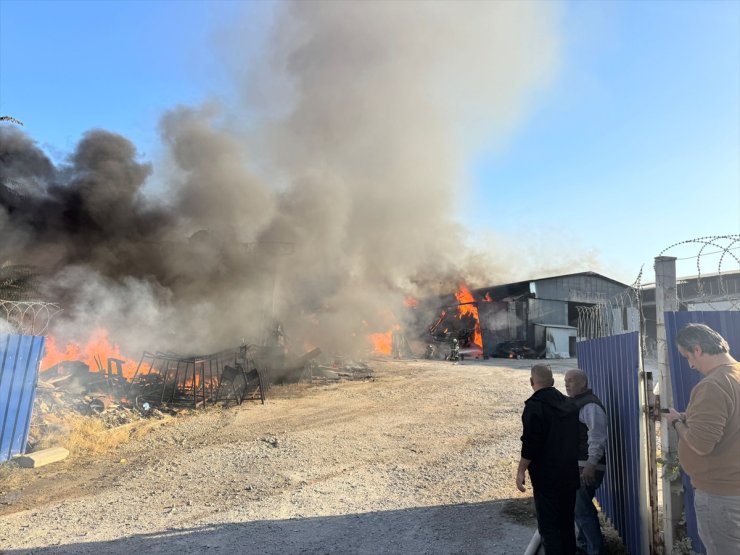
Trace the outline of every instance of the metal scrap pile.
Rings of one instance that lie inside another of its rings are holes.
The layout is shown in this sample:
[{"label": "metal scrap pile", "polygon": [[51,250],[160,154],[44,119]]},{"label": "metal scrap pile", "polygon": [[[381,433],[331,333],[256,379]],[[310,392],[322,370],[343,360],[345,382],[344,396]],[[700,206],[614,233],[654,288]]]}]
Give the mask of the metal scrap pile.
[{"label": "metal scrap pile", "polygon": [[105,428],[113,428],[151,417],[163,417],[164,413],[175,414],[180,411],[204,408],[210,405],[240,404],[247,400],[259,400],[263,403],[272,384],[293,383],[323,383],[336,381],[373,379],[373,373],[366,363],[335,356],[329,364],[317,363],[321,351],[316,349],[297,357],[288,357],[283,348],[243,345],[236,348],[207,355],[184,356],[173,353],[144,353],[131,380],[124,378],[121,360],[110,358],[105,362],[96,358],[96,371],[81,361],[64,361],[40,373],[27,445],[31,449],[50,436],[61,433],[70,417],[92,416],[103,421]]},{"label": "metal scrap pile", "polygon": [[139,411],[146,412],[153,407],[161,406],[199,408],[218,403],[233,401],[239,404],[248,399],[264,401],[270,382],[267,375],[269,368],[260,358],[261,351],[253,346],[244,345],[240,347],[207,355],[184,356],[173,353],[144,353],[138,365],[134,376],[126,391],[126,397]]}]

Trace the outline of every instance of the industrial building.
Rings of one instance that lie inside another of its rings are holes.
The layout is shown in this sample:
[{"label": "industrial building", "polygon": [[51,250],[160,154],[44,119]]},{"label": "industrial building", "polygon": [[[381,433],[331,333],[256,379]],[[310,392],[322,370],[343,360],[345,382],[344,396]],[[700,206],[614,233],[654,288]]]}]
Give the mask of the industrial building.
[{"label": "industrial building", "polygon": [[[516,341],[522,342],[539,356],[550,358],[561,358],[575,356],[579,307],[589,307],[605,303],[609,299],[624,293],[630,286],[594,272],[582,272],[504,284],[472,290],[480,324],[483,356],[492,356],[497,346],[505,342]],[[624,331],[638,331],[639,319],[631,314],[624,318]],[[442,300],[447,307],[453,307],[457,301],[453,297]]]}]

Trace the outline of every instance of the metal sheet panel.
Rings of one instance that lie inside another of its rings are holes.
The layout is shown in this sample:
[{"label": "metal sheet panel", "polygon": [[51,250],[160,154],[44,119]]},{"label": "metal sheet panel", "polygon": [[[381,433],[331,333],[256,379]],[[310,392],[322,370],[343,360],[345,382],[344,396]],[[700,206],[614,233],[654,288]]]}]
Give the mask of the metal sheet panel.
[{"label": "metal sheet panel", "polygon": [[643,524],[643,510],[640,493],[641,487],[640,478],[643,473],[641,466],[639,371],[640,366],[639,335],[635,332],[576,343],[579,368],[586,372],[591,388],[601,400],[606,410],[609,424],[609,435],[607,447],[607,469],[602,486],[597,491],[597,498],[605,515],[619,533],[629,552],[634,554],[643,553],[648,542],[647,534]]},{"label": "metal sheet panel", "polygon": [[[687,362],[678,352],[676,345],[676,333],[688,323],[703,323],[714,329],[726,339],[730,347],[730,351],[736,359],[740,358],[740,311],[718,311],[706,312],[690,311],[688,312],[665,312],[666,331],[674,406],[679,412],[684,412],[688,404],[692,388],[701,380],[702,376],[699,372],[690,368]],[[684,489],[685,514],[688,534],[691,539],[694,551],[700,554],[705,554],[706,550],[698,535],[696,517],[694,509],[694,492],[688,477],[682,471],[682,478]]]},{"label": "metal sheet panel", "polygon": [[596,275],[568,275],[558,277],[536,280],[536,290],[538,299],[547,299],[577,302],[598,303],[624,292],[626,286],[604,277]]},{"label": "metal sheet panel", "polygon": [[566,301],[535,299],[528,299],[528,319],[530,324],[545,324],[568,325],[568,305]]},{"label": "metal sheet panel", "polygon": [[37,382],[39,365],[43,354],[44,336],[0,335],[0,462],[8,461],[13,455],[24,453],[29,429]]}]

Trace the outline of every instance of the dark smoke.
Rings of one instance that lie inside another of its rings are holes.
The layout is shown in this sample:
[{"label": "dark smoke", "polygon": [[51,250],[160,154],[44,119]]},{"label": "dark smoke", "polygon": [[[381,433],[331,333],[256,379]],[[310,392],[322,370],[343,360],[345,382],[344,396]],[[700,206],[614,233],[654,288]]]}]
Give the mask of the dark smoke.
[{"label": "dark smoke", "polygon": [[149,242],[157,239],[161,231],[167,228],[170,217],[162,210],[149,205],[139,192],[151,171],[150,165],[136,162],[134,146],[123,137],[101,130],[90,131],[83,138],[67,164],[57,168],[31,140],[15,129],[4,125],[0,130],[0,158],[11,162],[1,168],[5,213],[1,224],[4,239],[0,247],[0,258],[15,260],[21,257],[25,263],[41,266],[51,273],[71,264],[88,264],[104,275],[117,275],[124,271],[133,276],[141,276],[146,263],[144,257],[132,256]]},{"label": "dark smoke", "polygon": [[[482,134],[499,142],[521,121],[532,92],[548,81],[556,64],[558,47],[553,24],[556,14],[546,3],[378,3],[296,2],[278,8],[261,63],[251,68],[243,89],[244,107],[177,108],[164,115],[159,125],[168,160],[157,168],[138,160],[135,147],[124,137],[98,130],[87,133],[65,163],[56,167],[31,139],[10,126],[0,127],[0,259],[41,267],[47,278],[44,295],[67,306],[53,333],[69,337],[104,325],[129,353],[143,349],[214,350],[241,340],[256,341],[274,312],[298,351],[308,344],[332,351],[356,352],[367,348],[366,334],[388,330],[395,320],[404,321],[403,299],[451,292],[462,279],[474,286],[506,279],[510,264],[468,249],[465,228],[455,220],[459,204],[481,201],[469,197],[464,167]],[[143,193],[150,175],[165,186],[164,201]],[[248,112],[254,116],[244,128],[217,123],[240,121],[228,115]],[[238,52],[243,45],[230,43],[229,50]]]}]

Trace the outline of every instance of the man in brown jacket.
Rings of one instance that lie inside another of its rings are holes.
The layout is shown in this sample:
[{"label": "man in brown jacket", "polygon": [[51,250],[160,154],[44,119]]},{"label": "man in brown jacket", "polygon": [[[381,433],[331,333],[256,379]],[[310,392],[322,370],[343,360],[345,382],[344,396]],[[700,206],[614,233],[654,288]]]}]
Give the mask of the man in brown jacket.
[{"label": "man in brown jacket", "polygon": [[677,334],[678,350],[692,368],[705,376],[692,390],[686,413],[680,413],[671,408],[664,418],[675,428],[679,439],[678,452],[680,465],[690,477],[695,490],[695,506],[699,535],[707,550],[707,555],[721,555],[740,552],[740,365],[729,353],[729,347],[725,339],[714,330],[703,324],[689,324]]}]

